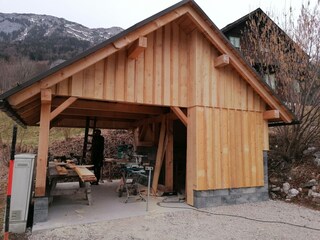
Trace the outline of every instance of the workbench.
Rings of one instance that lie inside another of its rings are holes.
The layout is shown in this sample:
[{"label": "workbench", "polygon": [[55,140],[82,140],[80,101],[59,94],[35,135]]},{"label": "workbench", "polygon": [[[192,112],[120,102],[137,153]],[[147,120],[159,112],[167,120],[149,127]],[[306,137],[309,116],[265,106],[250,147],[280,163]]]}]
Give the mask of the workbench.
[{"label": "workbench", "polygon": [[[49,164],[47,177],[48,181],[48,192],[50,203],[52,202],[54,196],[72,195],[77,194],[84,194],[85,197],[88,202],[88,206],[92,204],[91,190],[91,186],[90,182],[83,182],[78,175],[73,169],[67,169],[68,171],[69,172],[65,175],[59,175],[59,174],[54,165],[49,166]],[[61,188],[57,187],[57,183],[65,183],[68,182],[76,182],[80,183],[78,188]]]}]

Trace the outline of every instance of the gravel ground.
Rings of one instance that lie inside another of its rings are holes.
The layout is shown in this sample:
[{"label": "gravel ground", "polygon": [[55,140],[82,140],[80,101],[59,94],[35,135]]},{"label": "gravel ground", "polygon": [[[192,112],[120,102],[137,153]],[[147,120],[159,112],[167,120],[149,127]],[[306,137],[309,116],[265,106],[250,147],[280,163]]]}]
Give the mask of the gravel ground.
[{"label": "gravel ground", "polygon": [[[320,212],[291,204],[277,201],[269,201],[252,204],[247,204],[200,209],[200,211],[190,210],[179,211],[172,213],[154,213],[141,217],[128,218],[67,227],[36,232],[29,236],[29,240],[41,240],[46,239],[63,240],[82,239],[86,240],[101,239],[116,239],[120,240],[131,239],[169,239],[260,239],[304,239],[306,240],[319,239],[320,233]],[[162,203],[163,206],[174,207],[174,204]]]}]

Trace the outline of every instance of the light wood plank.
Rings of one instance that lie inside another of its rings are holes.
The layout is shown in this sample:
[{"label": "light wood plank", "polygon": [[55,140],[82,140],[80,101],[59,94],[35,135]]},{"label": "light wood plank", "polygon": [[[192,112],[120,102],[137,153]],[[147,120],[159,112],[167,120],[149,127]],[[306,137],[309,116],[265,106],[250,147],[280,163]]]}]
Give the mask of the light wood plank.
[{"label": "light wood plank", "polygon": [[238,186],[238,168],[238,160],[236,152],[236,144],[237,146],[236,140],[236,136],[235,131],[236,133],[235,118],[235,110],[229,110],[228,117],[229,127],[228,125],[229,131],[229,138],[228,142],[230,147],[230,185],[233,189],[234,188]]},{"label": "light wood plank", "polygon": [[222,187],[222,164],[221,137],[221,128],[222,130],[221,123],[221,117],[220,119],[221,113],[221,109],[214,109],[214,149],[215,169],[215,174],[214,176],[216,185],[215,186],[216,189],[221,189]]},{"label": "light wood plank", "polygon": [[115,69],[115,100],[122,101],[124,101],[125,77],[125,59],[126,54],[124,50],[121,50],[117,52],[117,59]]},{"label": "light wood plank", "polygon": [[95,66],[93,65],[84,70],[84,74],[83,89],[83,96],[88,97],[94,98],[94,93],[95,89],[94,86],[95,70]]},{"label": "light wood plank", "polygon": [[244,178],[244,187],[249,187],[250,185],[250,178],[251,180],[250,173],[251,169],[250,168],[250,155],[249,136],[249,124],[248,120],[249,120],[248,116],[248,112],[243,111],[242,114],[242,125],[241,130],[242,128],[242,136],[243,154]]},{"label": "light wood plank", "polygon": [[95,64],[94,85],[94,94],[95,98],[97,98],[102,99],[104,94],[103,95],[104,85],[104,60],[101,60]]},{"label": "light wood plank", "polygon": [[180,28],[179,43],[180,50],[179,53],[179,102],[179,106],[187,106],[188,102],[188,82],[189,76],[188,55],[188,51],[187,36],[184,31]]},{"label": "light wood plank", "polygon": [[186,175],[186,190],[187,204],[192,205],[193,205],[194,201],[194,197],[193,195],[194,189],[198,188],[197,187],[197,184],[195,180],[197,175],[196,168],[196,154],[195,147],[190,147],[192,146],[196,146],[196,116],[195,107],[191,107],[193,108],[188,108],[188,119],[190,119],[190,124],[188,128],[187,129],[187,161],[186,165],[187,170]]},{"label": "light wood plank", "polygon": [[[153,92],[153,103],[158,104],[162,104],[162,97],[163,99],[162,90],[162,74],[163,72],[162,67],[163,69],[162,62],[163,64],[162,57],[163,59],[162,52],[163,44],[162,40],[163,36],[163,29],[161,28],[155,32],[154,47],[154,64],[153,69],[154,67],[153,76],[154,86],[152,90]],[[148,90],[151,91],[151,90],[152,89]]]},{"label": "light wood plank", "polygon": [[159,140],[156,157],[156,160],[154,172],[152,184],[152,188],[155,193],[157,192],[157,190],[158,182],[162,165],[165,145],[166,126],[166,121],[164,116],[161,123],[161,126]]},{"label": "light wood plank", "polygon": [[204,118],[204,108],[202,107],[196,107],[196,115],[197,119],[196,130],[196,156],[197,156],[196,160],[197,182],[197,190],[203,190],[207,189],[207,180],[206,182],[207,176],[206,161],[205,150],[206,126],[206,124]]},{"label": "light wood plank", "polygon": [[139,56],[136,62],[135,69],[135,87],[134,98],[135,102],[143,103],[144,101],[144,72],[145,74],[144,66],[144,62],[145,56],[144,58],[145,53]]},{"label": "light wood plank", "polygon": [[83,71],[81,71],[73,75],[72,76],[72,87],[71,92],[72,96],[82,96],[83,94]]},{"label": "light wood plank", "polygon": [[254,112],[250,112],[248,113],[249,119],[248,118],[249,130],[249,137],[250,155],[250,160],[249,164],[250,168],[249,172],[250,176],[250,186],[256,186],[256,177],[257,167],[256,160],[257,162],[256,155],[256,151],[257,151],[256,147],[256,143],[257,139],[255,138],[255,134],[256,128],[255,130],[256,123],[255,114]]},{"label": "light wood plank", "polygon": [[136,61],[131,59],[129,59],[126,61],[126,65],[125,90],[125,100],[129,102],[133,102],[135,101],[134,96],[135,98],[135,69]]},{"label": "light wood plank", "polygon": [[202,39],[202,51],[201,56],[202,54],[200,65],[201,63],[201,78],[202,82],[201,86],[202,90],[201,89],[202,95],[202,105],[205,106],[210,106],[209,103],[210,95],[210,85],[211,79],[209,79],[210,70],[212,67],[210,63],[211,59],[210,52],[210,46],[209,42],[205,39]]},{"label": "light wood plank", "polygon": [[69,78],[66,79],[57,84],[57,93],[60,95],[68,95],[69,91],[68,92],[69,88]]},{"label": "light wood plank", "polygon": [[207,176],[206,180],[207,182],[206,184],[208,189],[214,189],[214,168],[213,147],[213,133],[212,135],[213,127],[213,122],[212,118],[213,112],[213,108],[207,108],[205,109],[205,113],[204,120],[206,125],[205,134],[206,137],[205,142],[204,149],[206,153],[206,166]]},{"label": "light wood plank", "polygon": [[221,152],[222,152],[221,156],[221,160],[222,166],[221,165],[222,175],[222,187],[227,189],[230,185],[230,178],[229,173],[230,169],[230,165],[229,161],[230,151],[228,143],[228,139],[229,133],[228,135],[229,130],[228,125],[228,110],[224,109],[222,109],[220,119],[221,117],[221,137],[220,135],[221,141]]},{"label": "light wood plank", "polygon": [[164,26],[164,31],[163,36],[164,34],[163,43],[163,59],[162,57],[163,64],[162,62],[163,68],[163,75],[162,73],[163,81],[163,89],[162,87],[163,95],[162,93],[163,99],[163,104],[166,105],[170,105],[171,101],[171,81],[170,83],[171,77],[171,64],[170,60],[171,56],[171,46],[170,48],[171,42],[171,24],[166,24],[168,25]]},{"label": "light wood plank", "polygon": [[114,99],[115,99],[115,75],[116,57],[114,53],[113,55],[109,56],[105,61],[105,75],[104,73],[105,78],[105,82],[104,87],[105,87],[104,91],[105,97],[103,98],[111,100]]},{"label": "light wood plank", "polygon": [[39,136],[37,161],[36,172],[35,195],[39,197],[45,196],[46,188],[46,177],[47,161],[49,142],[50,115],[51,107],[51,92],[48,88],[41,91],[41,97],[42,101],[41,106],[40,123]]},{"label": "light wood plank", "polygon": [[179,27],[176,23],[172,23],[172,30],[171,34],[172,38],[171,45],[171,105],[175,105],[175,106],[179,105],[179,54]]},{"label": "light wood plank", "polygon": [[153,103],[153,91],[154,83],[153,85],[154,80],[153,78],[154,58],[153,54],[154,54],[153,50],[154,44],[154,33],[152,33],[148,35],[148,46],[146,50],[145,49],[144,76],[144,86],[143,93],[144,99],[142,100],[146,103]]}]

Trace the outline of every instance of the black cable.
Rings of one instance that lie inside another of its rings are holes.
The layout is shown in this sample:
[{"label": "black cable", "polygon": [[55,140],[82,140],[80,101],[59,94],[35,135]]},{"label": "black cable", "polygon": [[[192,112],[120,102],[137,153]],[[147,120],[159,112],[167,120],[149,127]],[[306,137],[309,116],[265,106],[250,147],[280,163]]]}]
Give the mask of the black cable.
[{"label": "black cable", "polygon": [[[156,204],[160,207],[167,208],[172,208],[189,209],[200,212],[205,213],[212,215],[219,216],[224,216],[228,217],[239,218],[257,222],[266,223],[276,224],[280,224],[287,225],[295,227],[303,228],[316,231],[320,231],[320,229],[319,228],[307,227],[309,226],[294,224],[290,223],[281,221],[263,220],[253,218],[237,215],[229,214],[215,213],[203,210],[198,209],[190,206],[191,207],[181,207],[165,206],[161,205],[161,201]],[[180,201],[165,201],[164,202],[165,198],[162,203],[183,203]]]}]

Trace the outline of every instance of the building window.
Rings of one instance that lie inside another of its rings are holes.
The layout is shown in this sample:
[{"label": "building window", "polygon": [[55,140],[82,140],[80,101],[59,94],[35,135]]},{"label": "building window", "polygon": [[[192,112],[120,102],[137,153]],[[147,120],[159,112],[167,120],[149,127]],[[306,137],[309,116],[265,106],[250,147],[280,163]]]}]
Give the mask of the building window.
[{"label": "building window", "polygon": [[230,36],[229,39],[232,45],[236,48],[240,49],[240,37],[236,37]]},{"label": "building window", "polygon": [[263,79],[274,91],[276,87],[276,82],[275,75],[274,73],[270,74],[265,74],[263,75]]}]

